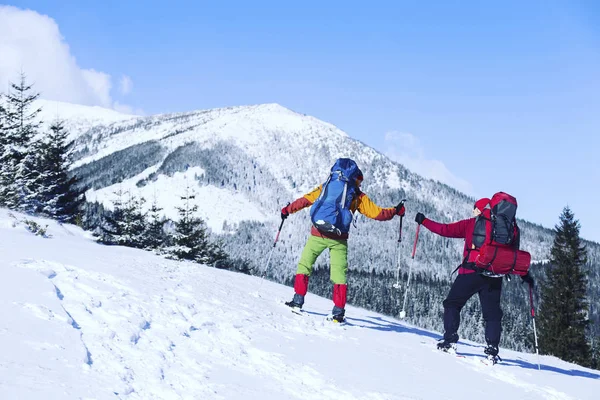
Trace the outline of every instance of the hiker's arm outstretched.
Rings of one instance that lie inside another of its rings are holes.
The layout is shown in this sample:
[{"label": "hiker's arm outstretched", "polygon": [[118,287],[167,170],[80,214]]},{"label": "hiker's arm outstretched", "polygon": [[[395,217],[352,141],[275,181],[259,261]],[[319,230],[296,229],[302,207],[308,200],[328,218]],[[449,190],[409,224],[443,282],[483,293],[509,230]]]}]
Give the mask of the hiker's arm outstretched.
[{"label": "hiker's arm outstretched", "polygon": [[444,237],[455,238],[465,238],[467,230],[468,224],[468,219],[448,224],[443,224],[433,221],[429,219],[425,218],[422,223],[427,229],[434,233]]},{"label": "hiker's arm outstretched", "polygon": [[299,198],[284,208],[289,213],[294,213],[303,209],[313,204],[319,196],[321,192],[321,185],[316,188],[310,192]]},{"label": "hiker's arm outstretched", "polygon": [[397,213],[396,207],[386,208],[382,208],[377,205],[365,194],[361,193],[357,200],[357,210],[362,214],[369,218],[380,221],[384,221],[391,220]]}]

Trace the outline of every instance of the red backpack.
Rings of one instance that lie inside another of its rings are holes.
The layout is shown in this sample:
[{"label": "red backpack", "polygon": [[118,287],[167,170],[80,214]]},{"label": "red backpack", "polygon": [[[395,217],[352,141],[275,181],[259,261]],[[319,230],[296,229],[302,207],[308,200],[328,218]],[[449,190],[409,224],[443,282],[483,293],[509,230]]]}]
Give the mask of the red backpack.
[{"label": "red backpack", "polygon": [[519,250],[520,238],[520,231],[516,222],[517,200],[512,196],[503,192],[497,192],[490,201],[490,209],[485,209],[477,219],[473,234],[473,247],[478,251],[478,255],[470,263],[476,270],[488,275],[504,275],[509,274],[526,275],[531,264],[531,256],[528,252]]}]

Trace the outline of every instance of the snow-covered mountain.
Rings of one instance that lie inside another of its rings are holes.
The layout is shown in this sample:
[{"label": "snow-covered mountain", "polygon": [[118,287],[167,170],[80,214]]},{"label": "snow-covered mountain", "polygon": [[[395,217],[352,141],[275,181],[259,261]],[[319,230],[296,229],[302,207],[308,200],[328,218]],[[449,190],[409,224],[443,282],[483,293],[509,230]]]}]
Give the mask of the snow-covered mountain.
[{"label": "snow-covered mountain", "polygon": [[32,109],[42,109],[38,116],[45,126],[47,126],[59,118],[65,125],[72,137],[76,137],[94,126],[103,125],[126,120],[138,117],[139,116],[125,114],[109,109],[97,106],[86,106],[63,102],[39,99],[32,104]]},{"label": "snow-covered mountain", "polygon": [[[364,190],[383,206],[393,206],[403,198],[407,198],[408,220],[419,210],[437,219],[449,221],[470,216],[473,199],[447,186],[417,175],[368,146],[352,138],[333,125],[292,111],[277,104],[265,104],[142,117],[129,116],[109,111],[96,114],[97,108],[84,111],[86,107],[62,106],[65,118],[76,124],[78,172],[94,186],[87,197],[109,204],[116,189],[130,190],[149,200],[157,196],[167,215],[174,216],[183,184],[192,183],[196,190],[201,215],[215,232],[222,232],[224,223],[230,227],[242,221],[277,222],[279,208],[324,181],[331,166],[337,157],[350,157],[356,160],[365,174]],[[523,244],[536,261],[548,259],[548,250],[552,241],[548,231],[523,221]],[[461,244],[452,240],[450,253],[455,255]],[[414,230],[414,224],[407,224],[410,230]]]},{"label": "snow-covered mountain", "polygon": [[[226,249],[235,261],[246,263],[260,273],[280,282],[289,282],[310,228],[307,210],[286,219],[279,242],[268,267],[265,261],[280,221],[280,208],[325,180],[332,164],[339,157],[355,158],[364,173],[363,189],[378,205],[390,207],[407,198],[407,213],[403,229],[404,242],[398,247],[398,217],[390,222],[371,221],[359,215],[350,236],[350,283],[358,290],[356,282],[368,275],[386,276],[394,274],[398,265],[405,276],[411,262],[421,279],[416,280],[415,296],[428,296],[446,290],[438,285],[450,282],[450,274],[461,261],[463,241],[442,238],[424,230],[420,236],[415,261],[409,258],[415,231],[414,214],[419,211],[436,220],[448,222],[469,217],[475,200],[446,185],[419,176],[370,147],[352,138],[333,125],[274,104],[234,107],[141,117],[105,112],[62,104],[57,108],[63,110],[76,143],[76,160],[74,172],[91,188],[87,194],[88,201],[98,200],[110,208],[116,192],[120,190],[145,198],[147,208],[155,198],[168,217],[176,218],[176,208],[189,185],[195,193],[198,213],[225,244]],[[519,221],[522,233],[521,247],[530,252],[536,261],[547,261],[553,238],[551,230],[526,221]],[[600,245],[587,241],[591,298],[600,298]],[[437,314],[442,303],[435,301],[433,306],[421,310],[432,324],[438,324]],[[521,301],[517,294],[522,288],[507,288],[508,303]],[[357,291],[351,290],[350,301],[359,302]],[[376,304],[375,300],[363,298],[361,305]],[[382,309],[395,312],[395,305],[381,305]],[[316,267],[328,264],[326,253]],[[598,310],[592,308],[592,320],[598,321]]]},{"label": "snow-covered mountain", "polygon": [[[483,345],[468,341],[459,342],[460,358],[434,351],[438,334],[371,311],[348,306],[348,326],[339,326],[323,320],[331,308],[331,300],[308,294],[305,317],[293,314],[281,303],[290,296],[291,288],[254,277],[183,262],[170,261],[141,250],[96,244],[87,233],[73,226],[25,216],[0,209],[0,261],[4,286],[0,293],[0,399],[265,399],[368,399],[372,400],[415,399],[596,399],[600,373],[549,357],[501,349],[502,363],[492,367],[481,364]],[[25,228],[25,217],[47,227],[48,238],[35,236]]]}]

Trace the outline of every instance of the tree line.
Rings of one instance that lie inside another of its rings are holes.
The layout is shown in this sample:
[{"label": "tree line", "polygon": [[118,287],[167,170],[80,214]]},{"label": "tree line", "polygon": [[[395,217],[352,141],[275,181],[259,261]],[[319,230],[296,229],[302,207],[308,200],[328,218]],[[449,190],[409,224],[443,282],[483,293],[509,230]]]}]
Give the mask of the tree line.
[{"label": "tree line", "polygon": [[154,202],[148,210],[142,207],[146,200],[119,190],[110,210],[105,209],[100,203],[87,203],[85,193],[89,188],[81,183],[77,175],[71,172],[74,142],[68,140],[68,134],[63,121],[55,119],[46,130],[40,116],[42,109],[35,106],[39,95],[27,81],[25,74],[21,73],[18,83],[11,82],[7,93],[0,93],[0,206],[30,215],[54,219],[61,223],[72,223],[95,232],[98,242],[108,245],[120,245],[150,250],[169,258],[211,264],[227,262],[228,257],[220,244],[212,241],[204,221],[195,215],[198,206],[189,205],[194,196],[188,189],[181,197],[182,206],[178,207],[179,220],[173,222],[161,215],[162,209]]}]

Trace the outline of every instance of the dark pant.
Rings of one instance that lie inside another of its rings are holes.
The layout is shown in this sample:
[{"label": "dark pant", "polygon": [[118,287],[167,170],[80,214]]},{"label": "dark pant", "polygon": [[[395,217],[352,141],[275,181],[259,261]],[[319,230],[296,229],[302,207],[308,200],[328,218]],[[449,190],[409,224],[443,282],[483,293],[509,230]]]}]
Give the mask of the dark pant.
[{"label": "dark pant", "polygon": [[501,331],[501,321],[503,313],[500,307],[500,303],[502,284],[502,278],[493,278],[484,276],[477,273],[471,273],[469,274],[459,274],[453,284],[447,297],[443,303],[444,307],[444,330],[445,328],[444,340],[450,342],[457,342],[459,338],[457,333],[460,323],[460,312],[467,301],[476,293],[478,293],[482,310],[483,317],[485,321],[485,338],[488,345],[498,346],[500,341]]}]

